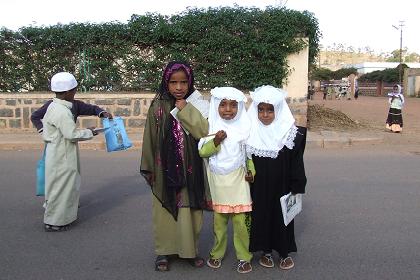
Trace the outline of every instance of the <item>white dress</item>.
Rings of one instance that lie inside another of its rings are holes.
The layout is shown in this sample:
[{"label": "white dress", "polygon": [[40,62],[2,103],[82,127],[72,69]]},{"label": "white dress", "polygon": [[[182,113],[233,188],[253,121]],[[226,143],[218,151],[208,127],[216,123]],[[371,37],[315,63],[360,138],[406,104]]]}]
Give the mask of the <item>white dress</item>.
[{"label": "white dress", "polygon": [[47,145],[45,161],[45,206],[44,223],[50,225],[61,226],[69,224],[76,220],[80,193],[80,171],[78,145],[78,141],[88,140],[93,137],[92,131],[88,129],[76,129],[76,125],[71,111],[72,103],[61,99],[54,98],[52,103],[49,106],[43,119],[43,138]]}]

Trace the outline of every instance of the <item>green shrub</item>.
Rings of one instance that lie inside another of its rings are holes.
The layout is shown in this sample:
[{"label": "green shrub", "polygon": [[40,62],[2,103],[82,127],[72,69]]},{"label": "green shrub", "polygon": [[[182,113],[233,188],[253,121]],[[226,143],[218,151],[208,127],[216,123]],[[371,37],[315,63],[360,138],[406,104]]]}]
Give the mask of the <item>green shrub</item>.
[{"label": "green shrub", "polygon": [[271,7],[264,10],[236,6],[231,8],[188,9],[179,15],[165,16],[159,14],[133,15],[127,24],[113,22],[101,24],[77,23],[44,27],[25,27],[16,32],[5,29],[0,29],[0,91],[48,90],[49,78],[58,71],[69,71],[75,74],[83,90],[133,90],[156,89],[160,81],[162,69],[168,61],[176,59],[190,61],[195,71],[197,87],[203,89],[227,85],[249,90],[262,84],[282,85],[289,71],[286,59],[288,55],[300,51],[306,43],[299,38],[305,37],[309,39],[309,62],[313,64],[319,49],[318,45],[320,34],[317,20],[311,13]]}]

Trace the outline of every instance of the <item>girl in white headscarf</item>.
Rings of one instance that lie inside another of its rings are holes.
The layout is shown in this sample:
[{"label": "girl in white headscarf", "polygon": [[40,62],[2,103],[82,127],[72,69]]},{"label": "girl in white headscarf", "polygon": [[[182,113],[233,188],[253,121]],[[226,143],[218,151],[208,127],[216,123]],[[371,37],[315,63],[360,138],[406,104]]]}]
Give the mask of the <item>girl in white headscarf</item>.
[{"label": "girl in white headscarf", "polygon": [[402,93],[401,92],[401,86],[397,84],[393,86],[393,91],[390,93],[388,93],[389,98],[388,101],[390,105],[390,106],[386,122],[386,129],[387,129],[392,132],[396,132],[397,133],[402,131],[403,124],[402,113],[402,109],[404,102],[404,97]]},{"label": "girl in white headscarf", "polygon": [[252,122],[250,135],[246,145],[247,153],[252,158],[257,174],[252,185],[251,190],[253,205],[249,251],[254,252],[263,251],[258,263],[264,267],[274,267],[272,251],[277,251],[280,257],[279,265],[281,269],[290,269],[295,265],[288,253],[297,251],[294,235],[294,225],[293,221],[286,226],[284,225],[280,202],[280,197],[289,193],[296,194],[305,192],[306,178],[303,160],[303,156],[306,140],[306,128],[295,127],[295,121],[285,99],[287,94],[284,90],[269,86],[263,86],[250,93],[253,101],[248,110],[248,115]]},{"label": "girl in white headscarf", "polygon": [[249,183],[255,174],[251,160],[246,162],[245,144],[250,132],[250,121],[247,115],[245,107],[246,97],[241,91],[231,87],[219,87],[211,90],[211,97],[209,113],[209,137],[202,138],[199,143],[199,152],[201,157],[209,159],[206,165],[207,175],[211,193],[214,213],[214,245],[210,252],[210,257],[207,262],[208,266],[215,268],[219,268],[225,253],[227,244],[227,226],[229,218],[232,219],[234,235],[234,245],[237,257],[239,261],[237,271],[241,273],[246,273],[252,270],[251,262],[252,255],[249,251],[249,235],[245,221],[246,217],[245,213],[252,211],[252,206]]}]

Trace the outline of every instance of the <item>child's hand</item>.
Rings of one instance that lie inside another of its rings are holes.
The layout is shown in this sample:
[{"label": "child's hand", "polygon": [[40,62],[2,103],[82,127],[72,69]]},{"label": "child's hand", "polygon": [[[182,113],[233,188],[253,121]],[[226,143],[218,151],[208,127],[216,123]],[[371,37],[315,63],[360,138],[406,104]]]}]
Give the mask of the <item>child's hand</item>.
[{"label": "child's hand", "polygon": [[251,172],[252,171],[248,171],[246,175],[245,176],[245,180],[248,182],[252,183],[254,180],[253,176]]},{"label": "child's hand", "polygon": [[147,182],[150,186],[152,186],[155,180],[155,178],[154,173],[148,173],[147,175],[146,173],[146,178],[145,178]]},{"label": "child's hand", "polygon": [[185,99],[178,99],[177,101],[176,99],[175,105],[180,111],[185,107],[187,103]]},{"label": "child's hand", "polygon": [[222,130],[221,130],[217,132],[214,139],[214,144],[216,147],[220,145],[220,144],[227,136],[226,132]]},{"label": "child's hand", "polygon": [[102,112],[100,117],[103,118],[113,119],[113,118],[112,114],[105,111],[103,112]]}]

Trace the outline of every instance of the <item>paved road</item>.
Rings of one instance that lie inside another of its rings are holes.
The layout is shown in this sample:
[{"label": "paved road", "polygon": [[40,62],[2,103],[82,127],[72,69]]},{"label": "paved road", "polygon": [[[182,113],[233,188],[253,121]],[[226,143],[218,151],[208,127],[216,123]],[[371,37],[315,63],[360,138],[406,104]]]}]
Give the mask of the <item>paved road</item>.
[{"label": "paved road", "polygon": [[[420,176],[419,172],[420,154],[407,152],[399,154],[390,150],[376,147],[342,149],[309,149],[305,155],[308,180],[308,192],[304,198],[304,210],[296,220],[296,237],[299,251],[295,256],[296,267],[292,271],[284,272],[277,269],[262,269],[254,260],[254,271],[248,275],[239,275],[235,270],[235,258],[231,243],[221,269],[216,272],[208,268],[195,269],[185,262],[177,260],[172,264],[170,273],[156,273],[153,269],[153,240],[151,234],[150,193],[137,172],[139,156],[137,152],[123,152],[108,154],[102,151],[83,151],[82,158],[83,186],[78,222],[70,231],[61,233],[44,233],[42,226],[42,199],[34,196],[34,165],[41,152],[33,151],[16,152],[3,150],[0,155],[1,168],[0,173],[0,216],[0,279],[67,279],[270,279],[420,279]],[[206,213],[200,248],[201,254],[205,257],[212,244],[211,213]]]}]

